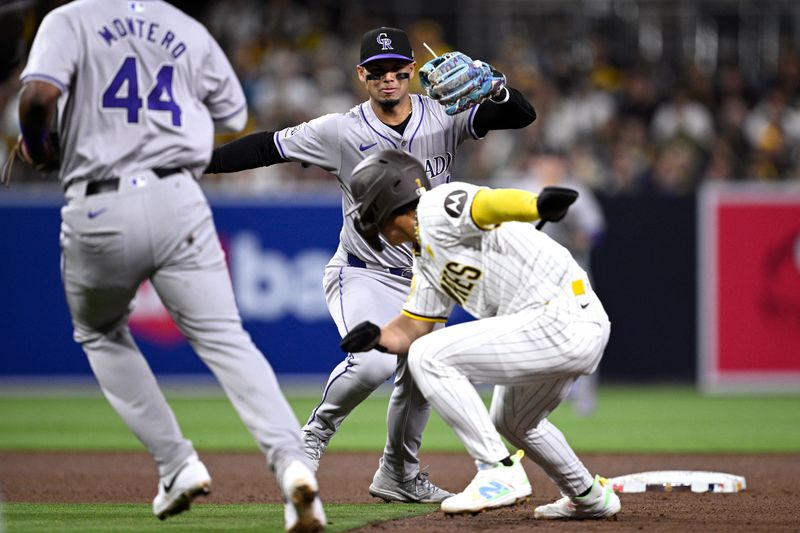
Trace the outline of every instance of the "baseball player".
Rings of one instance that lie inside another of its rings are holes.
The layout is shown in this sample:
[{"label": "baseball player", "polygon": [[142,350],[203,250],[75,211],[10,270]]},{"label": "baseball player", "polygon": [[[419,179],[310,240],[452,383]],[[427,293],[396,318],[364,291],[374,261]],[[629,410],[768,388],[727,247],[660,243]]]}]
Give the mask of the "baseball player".
[{"label": "baseball player", "polygon": [[[326,115],[274,133],[266,131],[250,135],[216,149],[207,172],[230,172],[291,161],[320,166],[337,176],[343,193],[342,207],[345,212],[353,205],[349,182],[353,168],[366,157],[389,147],[403,150],[422,160],[432,187],[448,182],[456,149],[465,139],[480,139],[493,129],[525,127],[535,119],[534,109],[518,91],[505,86],[505,77],[484,63],[455,52],[438,57],[424,65],[419,76],[429,95],[409,94],[409,81],[415,74],[415,61],[406,33],[400,29],[381,27],[363,34],[357,75],[369,94],[369,100],[344,113]],[[387,418],[388,435],[384,453],[369,489],[370,494],[388,501],[437,503],[451,494],[433,485],[420,470],[418,452],[430,407],[412,382],[404,360],[388,354],[350,354],[331,372],[320,404],[312,412],[304,428],[306,452],[316,464],[345,417],[395,372],[395,386],[390,400]],[[342,337],[353,325],[368,320],[383,324],[398,313],[409,289],[412,255],[409,247],[388,245],[380,253],[371,248],[353,227],[352,220],[345,218],[338,249],[326,267],[323,283],[328,307]]]},{"label": "baseball player", "polygon": [[[415,257],[412,288],[401,314],[382,328],[368,321],[354,326],[340,344],[349,353],[376,349],[407,356],[408,366],[422,393],[454,430],[476,462],[478,473],[464,491],[441,502],[444,513],[473,513],[492,508],[513,505],[530,497],[531,487],[519,460],[526,454],[539,464],[565,495],[556,502],[535,508],[536,519],[607,518],[619,512],[620,501],[602,477],[592,477],[555,426],[545,418],[561,402],[578,376],[592,372],[598,365],[609,337],[611,324],[587,277],[566,249],[525,221],[559,221],[577,196],[574,190],[555,187],[544,188],[539,195],[516,189],[491,189],[455,182],[430,190],[422,165],[407,153],[391,150],[372,155],[355,168],[352,180],[354,226],[376,250],[382,249],[379,233],[391,244],[412,243]],[[479,320],[433,331],[433,323],[445,321],[456,302]],[[474,381],[496,384],[489,412],[473,386]],[[521,450],[511,455],[503,444],[500,433]]]},{"label": "baseball player", "polygon": [[[326,523],[315,477],[303,450],[299,425],[279,387],[272,369],[242,327],[223,253],[208,204],[196,180],[210,159],[214,127],[239,131],[245,124],[247,111],[243,90],[221,49],[202,25],[167,3],[160,1],[78,0],[54,10],[42,20],[21,78],[23,85],[19,106],[23,157],[39,168],[57,168],[67,203],[61,210],[62,275],[77,342],[81,344],[107,400],[154,457],[160,477],[152,511],[160,520],[188,509],[194,497],[209,493],[212,479],[190,442],[186,439],[127,326],[131,303],[138,286],[148,278],[183,333],[218,379],[272,467],[284,494],[287,531],[319,531]],[[59,142],[55,145],[51,133],[57,131]]]}]

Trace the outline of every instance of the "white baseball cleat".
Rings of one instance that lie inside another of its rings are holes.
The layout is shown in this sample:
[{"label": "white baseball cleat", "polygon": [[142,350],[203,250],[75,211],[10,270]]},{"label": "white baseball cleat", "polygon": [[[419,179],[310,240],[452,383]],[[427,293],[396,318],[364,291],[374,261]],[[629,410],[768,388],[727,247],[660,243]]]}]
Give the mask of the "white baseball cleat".
[{"label": "white baseball cleat", "polygon": [[281,485],[283,489],[286,503],[284,508],[285,530],[292,533],[306,533],[322,531],[327,523],[326,518],[319,495],[318,484],[313,472],[302,462],[295,460],[285,469]]},{"label": "white baseball cleat", "polygon": [[532,489],[521,462],[525,451],[519,450],[511,458],[512,463],[510,467],[499,463],[490,465],[476,461],[478,472],[471,482],[462,492],[444,500],[441,504],[441,510],[446,514],[457,514],[478,513],[484,510],[515,505],[529,499]]},{"label": "white baseball cleat", "polygon": [[539,519],[603,519],[615,517],[621,508],[620,500],[607,480],[597,475],[595,478],[589,494],[583,497],[576,496],[572,498],[565,496],[553,503],[540,506],[534,510],[534,518]]},{"label": "white baseball cleat", "polygon": [[160,479],[157,496],[153,499],[153,513],[161,520],[190,509],[191,504],[195,497],[210,494],[211,478],[206,468],[197,455],[193,454],[174,471]]}]

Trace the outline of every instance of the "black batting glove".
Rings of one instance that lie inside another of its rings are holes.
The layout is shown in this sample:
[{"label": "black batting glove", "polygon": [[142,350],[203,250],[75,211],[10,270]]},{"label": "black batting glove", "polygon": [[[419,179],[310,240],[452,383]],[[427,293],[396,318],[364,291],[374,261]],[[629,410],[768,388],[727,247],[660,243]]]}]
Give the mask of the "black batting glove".
[{"label": "black batting glove", "polygon": [[348,353],[354,353],[367,352],[375,349],[382,352],[387,352],[386,348],[379,344],[381,333],[381,327],[368,321],[365,321],[354,327],[340,342],[340,346],[343,352]]},{"label": "black batting glove", "polygon": [[541,220],[546,221],[556,222],[562,219],[566,214],[571,204],[575,202],[579,195],[578,192],[572,189],[561,187],[547,186],[539,194],[537,200],[537,209]]}]

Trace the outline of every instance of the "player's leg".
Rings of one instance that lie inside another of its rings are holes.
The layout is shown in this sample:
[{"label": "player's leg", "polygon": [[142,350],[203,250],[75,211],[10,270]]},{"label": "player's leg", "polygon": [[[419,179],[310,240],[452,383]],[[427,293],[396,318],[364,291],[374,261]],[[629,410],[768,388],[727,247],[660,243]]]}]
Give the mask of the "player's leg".
[{"label": "player's leg", "polygon": [[195,350],[216,376],[245,424],[276,471],[278,480],[288,462],[305,457],[302,452],[299,425],[280,389],[272,368],[242,326],[224,256],[211,217],[207,216],[190,232],[191,236],[179,244],[151,278],[152,284],[176,322]]},{"label": "player's leg", "polygon": [[[285,516],[287,527],[299,521],[325,523],[325,518],[319,498],[316,480],[303,451],[299,424],[281,391],[272,368],[242,326],[224,256],[208,205],[197,183],[189,177],[181,176],[161,182],[157,198],[149,198],[154,206],[147,213],[154,224],[169,225],[180,228],[179,232],[156,243],[158,269],[151,277],[151,282],[178,326],[201,358],[216,376],[234,407],[266,457],[282,490],[287,503]],[[154,204],[164,201],[163,210]]]},{"label": "player's leg", "polygon": [[[307,438],[309,456],[317,462],[328,443],[346,417],[376,389],[391,377],[397,364],[396,356],[375,351],[365,353],[349,354],[334,369],[329,376],[321,401],[312,412],[304,428]],[[403,290],[407,291],[407,286],[401,281],[385,280],[390,275],[353,267],[327,267],[324,282],[329,311],[341,335],[345,336],[351,327],[367,319],[380,324],[387,322],[396,316],[403,301]]]},{"label": "player's leg", "polygon": [[574,382],[574,377],[546,379],[529,384],[496,388],[492,401],[491,414],[497,428],[509,442],[525,450],[527,455],[539,465],[562,492],[563,497],[554,503],[537,507],[534,516],[543,519],[581,518],[608,518],[615,515],[621,508],[619,499],[603,478],[591,475],[572,449],[562,432],[545,418],[566,396]]},{"label": "player's leg", "polygon": [[[428,403],[413,384],[410,373],[404,371],[405,361],[397,361],[397,357],[376,351],[350,355],[339,364],[329,378],[322,401],[314,410],[304,428],[307,454],[318,461],[325,449],[329,440],[347,415],[378,387],[391,377],[397,367],[395,386],[392,391],[387,414],[387,444],[370,488],[372,494],[387,500],[409,502],[438,502],[450,495],[429,482],[425,473],[421,473],[417,455],[421,441],[421,435],[430,414]],[[380,324],[387,323],[398,315],[409,290],[409,280],[389,273],[353,267],[330,267],[326,269],[324,282],[329,310],[342,336],[346,335],[350,327],[367,320]]]},{"label": "player's leg", "polygon": [[[85,201],[75,197],[62,211],[62,273],[67,301],[73,320],[75,340],[81,344],[102,390],[111,405],[154,458],[162,481],[154,505],[154,513],[162,518],[185,510],[195,495],[208,492],[211,480],[205,467],[198,459],[191,442],[183,436],[176,420],[161,391],[149,366],[136,345],[127,326],[129,306],[140,281],[151,267],[146,227],[129,223],[137,214],[140,198],[120,198],[113,194]],[[100,220],[89,220],[84,214],[96,206],[108,210]],[[164,491],[165,484],[171,491]]]},{"label": "player's leg", "polygon": [[412,344],[408,358],[408,364],[421,390],[440,415],[452,428],[475,460],[478,470],[472,482],[461,492],[441,502],[444,513],[469,513],[491,508],[513,505],[528,498],[531,493],[531,487],[520,461],[522,454],[510,455],[492,421],[483,401],[472,382],[491,383],[498,380],[502,381],[514,375],[514,364],[505,365],[501,355],[507,346],[517,342],[518,332],[524,326],[524,322],[513,318],[500,317],[451,326],[422,337]]}]

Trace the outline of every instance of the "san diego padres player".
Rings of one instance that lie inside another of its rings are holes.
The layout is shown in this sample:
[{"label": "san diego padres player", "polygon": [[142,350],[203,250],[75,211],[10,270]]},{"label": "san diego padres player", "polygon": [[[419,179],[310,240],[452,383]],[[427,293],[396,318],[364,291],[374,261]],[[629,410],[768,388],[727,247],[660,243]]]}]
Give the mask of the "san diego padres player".
[{"label": "san diego padres player", "polygon": [[[578,195],[571,189],[547,187],[539,195],[516,189],[490,189],[454,182],[429,190],[422,164],[401,151],[389,150],[369,157],[355,168],[350,184],[353,197],[354,226],[377,251],[382,247],[378,232],[391,244],[413,243],[415,258],[412,288],[401,314],[382,328],[368,321],[354,326],[341,343],[346,352],[378,350],[407,356],[409,368],[423,394],[457,434],[475,461],[479,471],[465,490],[441,502],[444,513],[470,513],[517,503],[530,497],[531,487],[519,460],[526,454],[540,465],[565,495],[561,500],[535,508],[536,518],[609,518],[620,510],[620,500],[600,476],[592,477],[558,430],[545,417],[560,403],[577,377],[592,372],[600,361],[610,333],[610,322],[586,275],[565,248],[527,222],[537,220],[559,221]],[[433,331],[433,323],[445,321],[457,302],[479,320]],[[472,382],[496,384],[490,411],[486,409]],[[521,450],[511,456],[503,443],[500,433]]]},{"label": "san diego padres player", "polygon": [[[318,531],[326,524],[315,477],[303,450],[299,424],[278,386],[273,370],[243,330],[223,253],[208,204],[196,179],[210,160],[214,128],[241,130],[248,115],[243,91],[224,53],[202,25],[163,1],[79,0],[52,11],[42,20],[21,78],[23,83],[19,106],[23,157],[39,168],[60,167],[59,176],[67,201],[61,212],[62,273],[76,341],[82,345],[98,382],[111,405],[153,456],[161,477],[152,510],[161,519],[188,509],[194,497],[210,492],[211,478],[190,441],[185,438],[153,375],[128,329],[129,306],[140,283],[149,278],[175,321],[204,362],[214,372],[275,473],[285,497],[285,526],[288,531]],[[60,147],[53,145],[49,129],[55,117]]]},{"label": "san diego padres player", "polygon": [[[505,77],[487,65],[456,52],[429,61],[421,71],[423,84],[436,99],[421,94],[409,94],[409,81],[415,74],[414,54],[404,30],[382,27],[364,33],[357,72],[369,95],[369,100],[344,113],[330,114],[274,133],[266,131],[250,135],[216,149],[207,172],[230,172],[290,161],[320,166],[337,176],[343,193],[342,207],[345,212],[353,205],[349,182],[353,168],[366,157],[388,147],[400,149],[422,160],[432,187],[448,182],[456,149],[465,139],[480,139],[493,129],[525,127],[535,119],[534,109],[518,91],[505,86]],[[451,495],[432,484],[420,470],[418,456],[422,433],[431,409],[405,370],[405,360],[386,354],[350,354],[331,373],[320,404],[312,412],[304,429],[307,453],[317,464],[330,440],[348,414],[396,371],[396,379],[387,414],[388,435],[385,450],[369,490],[372,495],[388,500],[411,502],[438,502]],[[391,319],[400,310],[410,283],[411,250],[405,246],[387,246],[380,253],[369,246],[353,227],[352,220],[345,217],[339,248],[328,264],[323,281],[329,311],[343,337],[353,325],[368,319],[381,324]]]}]

